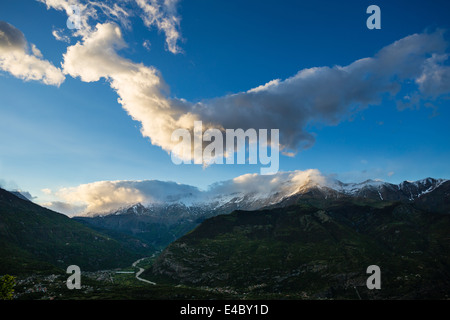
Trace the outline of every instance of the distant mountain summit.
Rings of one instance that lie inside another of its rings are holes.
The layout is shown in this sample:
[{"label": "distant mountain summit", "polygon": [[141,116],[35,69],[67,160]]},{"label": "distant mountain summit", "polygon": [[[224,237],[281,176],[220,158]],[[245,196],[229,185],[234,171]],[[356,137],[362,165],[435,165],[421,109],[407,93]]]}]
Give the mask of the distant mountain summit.
[{"label": "distant mountain summit", "polygon": [[431,192],[449,180],[439,179],[427,178],[413,182],[405,181],[397,185],[380,181],[368,180],[358,184],[346,184],[340,183],[336,190],[337,190],[345,194],[363,198],[377,199],[391,201],[413,201],[425,194]]},{"label": "distant mountain summit", "polygon": [[424,206],[423,198],[430,198],[429,204],[429,209],[443,213],[450,213],[450,209],[449,205],[444,205],[450,201],[450,180],[428,178],[412,182],[406,180],[398,185],[376,180],[368,180],[361,183],[344,183],[337,180],[328,183],[324,185],[318,185],[308,188],[304,188],[292,195],[283,199],[278,205],[292,204],[303,199],[329,200],[346,199],[389,202],[400,202],[415,203],[422,207]]}]

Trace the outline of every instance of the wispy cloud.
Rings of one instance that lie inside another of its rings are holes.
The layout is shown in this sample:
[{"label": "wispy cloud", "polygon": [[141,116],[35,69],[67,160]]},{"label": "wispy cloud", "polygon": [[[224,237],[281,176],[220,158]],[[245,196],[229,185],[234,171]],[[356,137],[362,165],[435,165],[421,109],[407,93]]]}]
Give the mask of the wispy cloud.
[{"label": "wispy cloud", "polygon": [[[78,15],[80,25],[79,28],[73,30],[73,37],[86,36],[90,33],[97,23],[101,23],[114,22],[127,29],[131,29],[131,22],[130,18],[136,15],[140,16],[145,25],[149,28],[155,28],[160,32],[164,33],[165,37],[167,50],[175,54],[182,52],[179,42],[181,40],[180,23],[181,19],[177,12],[177,7],[179,0],[149,0],[117,1],[108,0],[104,1],[64,0],[36,0],[47,5],[47,9],[53,9],[65,12],[69,18],[75,13],[71,10],[75,7],[79,10]],[[61,30],[54,30],[53,35],[58,40],[67,41],[69,35],[63,35]]]},{"label": "wispy cloud", "polygon": [[151,42],[149,40],[145,40],[142,45],[146,50],[150,51],[151,49]]},{"label": "wispy cloud", "polygon": [[179,0],[136,0],[136,2],[143,11],[142,18],[146,26],[150,28],[156,26],[158,30],[160,30],[164,32],[166,39],[166,45],[168,50],[174,54],[182,52],[182,51],[178,44],[181,39],[180,26],[180,18],[177,13],[177,7]]},{"label": "wispy cloud", "polygon": [[52,34],[56,40],[68,43],[70,43],[70,37],[64,34],[62,29],[56,29],[52,31]]},{"label": "wispy cloud", "polygon": [[62,213],[68,216],[74,216],[78,214],[84,210],[86,206],[79,206],[75,205],[65,202],[58,201],[54,201],[52,202],[48,202],[40,203],[38,204],[42,206],[59,213]]},{"label": "wispy cloud", "polygon": [[[73,28],[73,36],[82,36],[87,34],[91,31],[91,27],[90,20],[96,20],[98,17],[98,11],[94,5],[88,1],[78,0],[36,0],[46,5],[47,9],[53,9],[65,12],[68,17],[71,17],[75,14],[77,14],[77,28]],[[59,33],[52,33],[57,39],[58,37]],[[74,8],[75,6],[78,12],[74,12]],[[63,36],[59,36],[61,38]]]}]

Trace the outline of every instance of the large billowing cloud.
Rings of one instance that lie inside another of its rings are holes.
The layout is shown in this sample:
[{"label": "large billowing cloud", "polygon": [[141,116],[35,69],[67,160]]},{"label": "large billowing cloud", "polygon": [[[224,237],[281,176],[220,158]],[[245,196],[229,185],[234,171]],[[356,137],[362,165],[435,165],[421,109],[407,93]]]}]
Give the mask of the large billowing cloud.
[{"label": "large billowing cloud", "polygon": [[125,46],[120,28],[116,24],[110,23],[97,24],[95,31],[83,38],[83,41],[69,47],[64,57],[63,67],[65,72],[73,77],[79,77],[82,81],[91,82],[106,79],[117,93],[119,97],[118,101],[133,119],[139,121],[142,125],[142,135],[151,138],[152,143],[162,147],[169,152],[174,144],[171,140],[171,133],[178,128],[191,128],[194,124],[194,120],[200,119],[189,112],[189,106],[183,103],[173,103],[163,94],[167,87],[158,71],[154,68],[133,62],[120,56],[117,51]]},{"label": "large billowing cloud", "polygon": [[[200,192],[196,187],[169,182],[165,182],[154,180],[146,180],[142,181],[102,181],[86,184],[71,188],[64,188],[58,191],[53,194],[63,201],[58,202],[61,209],[64,209],[61,204],[64,203],[69,209],[75,206],[84,210],[83,212],[92,213],[103,213],[112,211],[138,203],[149,204],[176,201],[182,198],[196,198]],[[46,204],[49,207],[54,207],[53,202]]]},{"label": "large billowing cloud", "polygon": [[449,67],[444,65],[448,57],[445,53],[448,44],[440,31],[432,33],[415,34],[402,39],[382,49],[372,57],[358,60],[346,66],[320,67],[301,70],[295,75],[285,80],[275,80],[251,90],[206,101],[193,106],[193,112],[206,121],[217,123],[226,128],[280,128],[281,145],[295,152],[300,147],[309,147],[314,141],[313,136],[305,130],[308,124],[322,124],[335,125],[347,118],[352,113],[368,106],[379,104],[385,94],[395,97],[396,93],[411,83],[416,83],[415,93],[427,100],[431,95],[437,96],[450,93]]},{"label": "large billowing cloud", "polygon": [[16,77],[26,81],[33,80],[40,81],[46,84],[58,86],[65,80],[65,77],[60,69],[56,67],[49,61],[42,59],[42,55],[38,48],[33,44],[29,46],[22,32],[7,22],[0,21],[0,69],[7,72]]},{"label": "large billowing cloud", "polygon": [[132,118],[140,122],[142,135],[150,138],[152,143],[161,147],[168,152],[172,151],[176,142],[171,140],[171,133],[178,128],[193,129],[194,121],[201,120],[206,124],[204,129],[212,127],[220,129],[280,129],[280,144],[284,152],[294,153],[300,149],[310,147],[314,142],[314,136],[306,130],[308,125],[320,124],[335,125],[347,118],[353,113],[370,105],[380,104],[384,96],[395,97],[400,90],[413,86],[413,94],[424,100],[435,99],[450,92],[446,50],[448,45],[442,32],[415,34],[402,39],[382,49],[372,57],[358,60],[346,66],[320,67],[301,70],[293,76],[284,80],[277,79],[253,89],[247,91],[207,100],[195,104],[181,99],[170,98],[166,92],[167,87],[158,71],[154,68],[135,63],[120,56],[117,51],[125,46],[120,29],[116,24],[112,23],[100,24],[80,42],[73,46],[69,47],[64,57],[64,71],[74,77],[79,77],[84,81],[97,81],[104,77],[119,96],[119,102]]}]

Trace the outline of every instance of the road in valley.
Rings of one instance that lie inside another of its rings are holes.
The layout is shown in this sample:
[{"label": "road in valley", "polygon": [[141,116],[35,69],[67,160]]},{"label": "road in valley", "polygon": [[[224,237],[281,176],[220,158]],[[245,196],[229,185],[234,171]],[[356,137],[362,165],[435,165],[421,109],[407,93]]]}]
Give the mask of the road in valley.
[{"label": "road in valley", "polygon": [[157,285],[155,284],[157,283],[138,277],[146,270],[144,269],[136,266],[142,260],[147,258],[147,256],[136,261],[132,264],[132,266],[139,269],[139,271],[135,274],[137,280],[142,281],[153,285]]}]

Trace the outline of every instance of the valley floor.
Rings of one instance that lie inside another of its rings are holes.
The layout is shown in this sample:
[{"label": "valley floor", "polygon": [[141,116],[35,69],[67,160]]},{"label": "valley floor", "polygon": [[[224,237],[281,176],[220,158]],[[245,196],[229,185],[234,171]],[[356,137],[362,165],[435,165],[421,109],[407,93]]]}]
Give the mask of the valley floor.
[{"label": "valley floor", "polygon": [[160,285],[146,279],[140,277],[141,273],[150,266],[156,256],[142,258],[136,261],[128,268],[121,269],[103,270],[92,272],[81,272],[81,289],[68,290],[66,283],[69,274],[35,274],[24,276],[18,276],[16,279],[16,285],[14,289],[14,300],[125,300],[141,300],[194,299],[233,299],[237,298],[236,296],[204,289],[192,288],[182,286]]}]

